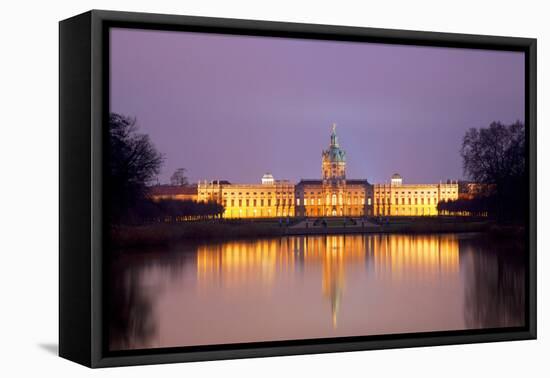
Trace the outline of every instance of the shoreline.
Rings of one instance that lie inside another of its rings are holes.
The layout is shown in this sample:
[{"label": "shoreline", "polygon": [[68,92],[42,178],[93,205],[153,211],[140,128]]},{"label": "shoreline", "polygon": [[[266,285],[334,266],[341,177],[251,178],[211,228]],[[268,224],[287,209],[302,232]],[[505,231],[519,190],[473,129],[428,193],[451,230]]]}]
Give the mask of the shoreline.
[{"label": "shoreline", "polygon": [[169,245],[183,241],[244,239],[272,237],[347,234],[397,234],[402,233],[413,234],[448,233],[485,232],[503,237],[516,237],[524,232],[522,227],[514,225],[506,226],[497,224],[489,220],[467,220],[460,218],[434,218],[425,219],[396,219],[380,224],[374,221],[351,225],[336,224],[323,227],[311,226],[302,227],[296,222],[288,225],[273,221],[230,221],[167,223],[157,223],[142,225],[120,225],[111,228],[110,237],[111,248],[133,248]]}]

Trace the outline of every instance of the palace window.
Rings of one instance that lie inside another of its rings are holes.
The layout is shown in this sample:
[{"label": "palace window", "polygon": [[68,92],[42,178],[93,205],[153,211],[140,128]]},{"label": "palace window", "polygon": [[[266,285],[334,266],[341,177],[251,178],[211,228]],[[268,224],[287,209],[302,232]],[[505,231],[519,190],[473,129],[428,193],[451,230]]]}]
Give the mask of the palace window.
[{"label": "palace window", "polygon": [[268,205],[270,208],[271,204],[271,199],[266,200],[268,201]]},{"label": "palace window", "polygon": [[243,200],[239,199],[239,207],[243,206],[242,205],[242,201]]},{"label": "palace window", "polygon": [[318,205],[321,205],[321,198],[318,198]]},{"label": "palace window", "polygon": [[255,198],[253,201],[253,206],[256,207],[257,205],[257,201]]},{"label": "palace window", "polygon": [[372,202],[372,201],[371,197],[368,197],[367,202],[368,206],[370,206]]},{"label": "palace window", "polygon": [[235,201],[233,198],[231,201],[231,206],[234,207],[235,205]]},{"label": "palace window", "polygon": [[297,206],[300,206],[300,198],[297,198],[296,203]]},{"label": "palace window", "polygon": [[364,205],[365,203],[365,202],[364,198],[361,198],[361,205]]},{"label": "palace window", "polygon": [[246,199],[246,207],[249,207],[249,199]]},{"label": "palace window", "polygon": [[336,205],[337,203],[337,199],[336,194],[333,194],[332,197],[332,205]]},{"label": "palace window", "polygon": [[260,202],[261,207],[264,207],[264,199],[261,199]]}]

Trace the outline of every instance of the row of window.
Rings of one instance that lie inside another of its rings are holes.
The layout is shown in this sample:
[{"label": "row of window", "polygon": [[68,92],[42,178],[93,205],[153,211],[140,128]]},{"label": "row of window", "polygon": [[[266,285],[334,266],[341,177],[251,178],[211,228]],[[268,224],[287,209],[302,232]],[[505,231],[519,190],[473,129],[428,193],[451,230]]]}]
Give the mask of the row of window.
[{"label": "row of window", "polygon": [[[392,204],[399,205],[399,204],[406,205],[404,204],[413,205],[413,201],[415,206],[416,205],[420,204],[421,205],[427,204],[428,205],[432,204],[431,198],[420,198],[420,202],[418,198],[414,198],[414,201],[413,200],[412,198],[401,198],[401,202],[399,198],[395,198],[392,202],[389,198],[383,199],[377,198],[376,200],[376,204],[378,205],[382,205],[386,204],[389,205],[393,202],[394,203]],[[437,204],[437,199],[433,198],[433,205]]]},{"label": "row of window", "polygon": [[419,208],[395,208],[391,212],[386,209],[380,209],[377,211],[375,211],[375,215],[400,215],[404,216],[409,215],[436,215],[437,211],[433,209]]},{"label": "row of window", "polygon": [[[337,205],[343,205],[344,201],[342,197],[338,197],[333,193],[332,197],[326,196],[326,204]],[[315,205],[317,201],[317,205],[322,205],[322,198],[312,198],[308,200],[308,198],[303,198],[303,206]],[[355,198],[347,197],[347,205],[353,205],[351,204],[358,205],[358,204],[365,205],[365,199],[361,197],[362,198],[354,197]],[[301,201],[300,198],[296,198],[296,206],[300,206]],[[370,196],[368,200],[370,206]]]},{"label": "row of window", "polygon": [[[443,194],[456,194],[456,190],[449,190],[445,191],[441,191],[440,193]],[[390,193],[389,191],[383,192],[381,192],[375,191],[375,195],[385,195],[383,194],[389,195]],[[431,192],[429,191],[425,193],[428,195],[437,195],[437,191],[436,191]],[[412,192],[410,191],[406,192],[402,190],[401,195],[405,195],[406,193],[411,196]],[[400,192],[396,191],[391,194],[395,195],[399,195],[399,193]],[[418,195],[419,193],[418,191],[414,191],[414,195]],[[420,195],[424,195],[424,191],[420,191]]]},{"label": "row of window", "polygon": [[271,207],[272,203],[276,206],[292,206],[292,200],[288,199],[283,199],[281,200],[277,199],[273,202],[270,198],[265,200],[263,199],[256,200],[258,199],[252,199],[254,200],[248,199],[244,200],[240,199],[238,200],[232,199],[230,200],[223,200],[222,203],[225,208],[229,202],[231,207],[235,207],[236,205],[239,207],[243,207],[243,203],[245,207],[258,207],[256,206],[265,207],[263,206]]},{"label": "row of window", "polygon": [[[298,213],[299,216],[325,216],[323,215],[330,216],[338,216],[336,215],[345,216],[363,216],[364,214],[363,208],[351,209],[339,209],[341,210],[331,209],[314,208],[312,209],[306,210]],[[371,215],[371,211],[367,209],[367,215]]]},{"label": "row of window", "polygon": [[[365,193],[361,191],[353,192],[346,191],[346,195],[353,195],[355,196],[364,195]],[[314,196],[319,196],[323,194],[324,193],[320,191],[318,192],[309,192],[309,195]],[[308,192],[304,192],[302,193],[297,193],[296,195],[300,197],[307,196],[308,194]]]},{"label": "row of window", "polygon": [[253,209],[250,210],[246,209],[239,209],[237,210],[229,210],[224,213],[224,216],[228,218],[256,217],[273,217],[271,216],[282,217],[293,216],[293,212],[291,210],[283,209],[283,211],[272,212],[271,209],[259,209],[261,210]]},{"label": "row of window", "polygon": [[[245,196],[253,195],[251,196],[264,195],[271,196],[273,192],[258,192],[260,193],[254,192],[251,193],[246,191]],[[292,192],[275,192],[274,195],[283,196],[292,196],[295,194]],[[223,195],[226,196],[230,194],[232,196],[239,195],[237,196],[242,196],[243,194],[242,192],[238,192],[238,195],[236,192],[232,192],[228,193],[229,192],[223,192]]]},{"label": "row of window", "polygon": [[[250,196],[248,195],[256,196],[259,194],[260,196],[267,195],[265,196],[270,196],[273,194],[279,196],[292,196],[295,194],[292,192],[274,192],[276,193],[268,192],[258,192],[260,193],[255,192],[251,193],[246,191],[245,196]],[[233,196],[237,195],[237,193],[235,192],[223,192],[223,196],[227,196],[229,195]],[[217,192],[210,193],[200,192],[200,195],[204,196],[205,195],[212,195],[217,196]],[[238,192],[238,197],[243,195],[243,193],[242,192]]]}]

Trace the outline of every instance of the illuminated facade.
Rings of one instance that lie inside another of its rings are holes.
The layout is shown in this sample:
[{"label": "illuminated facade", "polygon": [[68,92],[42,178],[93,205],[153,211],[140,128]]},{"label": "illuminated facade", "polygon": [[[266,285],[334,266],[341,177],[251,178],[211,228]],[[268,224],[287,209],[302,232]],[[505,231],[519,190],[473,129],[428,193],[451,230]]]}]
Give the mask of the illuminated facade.
[{"label": "illuminated facade", "polygon": [[398,173],[392,176],[389,184],[371,184],[365,179],[346,179],[346,154],[339,144],[335,123],[333,124],[328,148],[321,153],[321,179],[303,179],[295,185],[287,180],[275,180],[272,174],[266,173],[258,184],[234,184],[227,181],[201,181],[195,187],[181,188],[163,186],[153,187],[153,199],[188,199],[207,202],[214,201],[223,205],[225,209],[223,216],[227,218],[246,218],[307,217],[327,217],[338,216],[353,217],[376,216],[434,216],[438,214],[437,205],[440,201],[455,200],[459,198],[458,182],[452,181],[436,184],[404,184],[402,178]]},{"label": "illuminated facade", "polygon": [[181,186],[175,185],[156,185],[149,188],[149,193],[151,197],[154,201],[165,200],[193,201],[198,201],[197,189],[196,185]]},{"label": "illuminated facade", "polygon": [[446,183],[432,184],[403,184],[402,178],[399,174],[395,174],[391,177],[390,184],[374,184],[374,214],[378,216],[434,216],[438,214],[437,205],[440,201],[455,200],[459,198],[458,182],[452,181]]},{"label": "illuminated facade", "polygon": [[372,201],[373,189],[367,180],[347,180],[346,175],[346,154],[339,144],[336,132],[336,125],[333,124],[329,148],[322,152],[322,180],[301,180],[296,186],[296,216],[366,216],[373,215],[372,208]]},{"label": "illuminated facade", "polygon": [[261,184],[231,184],[227,182],[220,181],[206,182],[198,182],[198,201],[215,201],[222,204],[225,207],[224,218],[247,218],[292,217],[295,215],[294,199],[294,185],[288,181],[284,180],[274,180],[270,174],[265,174]]}]

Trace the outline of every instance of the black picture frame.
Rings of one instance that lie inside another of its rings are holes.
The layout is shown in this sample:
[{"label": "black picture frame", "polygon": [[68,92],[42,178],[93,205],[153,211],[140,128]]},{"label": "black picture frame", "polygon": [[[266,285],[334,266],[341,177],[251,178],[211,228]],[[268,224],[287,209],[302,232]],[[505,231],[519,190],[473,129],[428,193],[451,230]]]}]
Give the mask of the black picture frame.
[{"label": "black picture frame", "polygon": [[[59,37],[60,48],[59,61],[60,192],[59,257],[59,355],[89,367],[100,367],[288,355],[487,342],[536,339],[536,307],[536,39],[351,27],[152,14],[93,10],[60,22]],[[160,30],[176,30],[245,35],[367,42],[517,51],[525,52],[525,117],[527,138],[530,196],[529,200],[526,314],[526,327],[517,328],[470,330],[375,336],[336,338],[154,349],[123,352],[106,352],[103,322],[103,264],[102,253],[106,246],[106,225],[104,221],[105,160],[106,122],[108,115],[108,29],[115,26]]]}]

